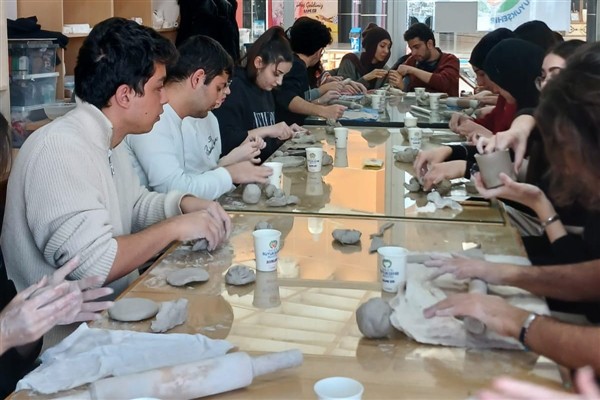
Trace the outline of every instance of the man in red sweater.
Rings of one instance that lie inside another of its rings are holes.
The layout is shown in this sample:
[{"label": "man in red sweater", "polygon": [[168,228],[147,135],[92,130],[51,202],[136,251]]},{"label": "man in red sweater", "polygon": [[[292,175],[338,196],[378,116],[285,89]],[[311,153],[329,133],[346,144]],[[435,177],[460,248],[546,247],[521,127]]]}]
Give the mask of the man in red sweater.
[{"label": "man in red sweater", "polygon": [[450,96],[458,96],[459,80],[459,59],[452,54],[444,53],[439,48],[435,47],[435,38],[431,29],[423,23],[418,23],[411,26],[404,34],[404,39],[411,50],[410,56],[402,63],[393,67],[389,75],[389,80],[391,84],[407,92],[413,91],[415,87],[425,87],[427,91],[446,93]]}]

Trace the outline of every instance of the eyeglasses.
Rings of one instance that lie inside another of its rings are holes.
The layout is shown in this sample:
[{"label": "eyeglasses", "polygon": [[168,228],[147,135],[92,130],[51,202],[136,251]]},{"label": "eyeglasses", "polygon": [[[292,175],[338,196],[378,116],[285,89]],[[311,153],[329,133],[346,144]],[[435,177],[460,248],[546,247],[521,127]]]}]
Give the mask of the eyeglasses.
[{"label": "eyeglasses", "polygon": [[538,91],[541,91],[543,87],[544,83],[550,80],[559,73],[562,69],[563,68],[557,67],[553,67],[548,70],[548,72],[544,77],[544,75],[536,77],[534,82],[536,87]]},{"label": "eyeglasses", "polygon": [[221,92],[225,90],[230,87],[230,86],[232,82],[231,78],[230,80],[227,81],[223,86],[218,89],[219,92]]}]

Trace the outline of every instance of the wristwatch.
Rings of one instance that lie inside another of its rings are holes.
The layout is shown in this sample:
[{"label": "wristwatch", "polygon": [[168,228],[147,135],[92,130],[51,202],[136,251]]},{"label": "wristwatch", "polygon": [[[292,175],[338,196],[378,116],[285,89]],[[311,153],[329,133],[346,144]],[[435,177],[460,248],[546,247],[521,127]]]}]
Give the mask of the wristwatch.
[{"label": "wristwatch", "polygon": [[533,322],[538,316],[538,314],[534,313],[530,313],[523,323],[523,324],[520,331],[518,340],[523,346],[526,351],[530,351],[526,343],[526,338],[528,330]]},{"label": "wristwatch", "polygon": [[560,216],[557,214],[556,214],[541,222],[539,227],[539,231],[540,235],[543,235],[545,231],[546,227],[547,227],[551,224],[557,221],[560,221]]}]

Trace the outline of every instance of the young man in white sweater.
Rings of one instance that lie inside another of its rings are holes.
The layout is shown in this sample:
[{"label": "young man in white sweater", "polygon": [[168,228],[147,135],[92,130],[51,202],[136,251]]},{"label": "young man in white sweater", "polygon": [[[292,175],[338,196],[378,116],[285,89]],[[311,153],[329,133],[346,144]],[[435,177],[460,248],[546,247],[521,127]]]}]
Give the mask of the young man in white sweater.
[{"label": "young man in white sweater", "polygon": [[141,185],[123,146],[118,146],[126,135],[147,132],[158,120],[166,99],[163,83],[167,64],[176,57],[176,50],[170,42],[153,30],[123,18],[111,18],[96,25],[81,47],[75,69],[75,92],[79,101],[75,110],[34,132],[23,145],[14,164],[9,181],[1,244],[9,276],[20,291],[50,274],[75,256],[79,256],[79,266],[69,276],[72,280],[100,274],[118,295],[137,275],[137,268],[174,241],[207,238],[212,250],[228,237],[231,225],[229,217],[217,203],[176,192],[162,194],[150,192]]},{"label": "young man in white sweater", "polygon": [[205,198],[216,199],[233,188],[233,184],[252,183],[264,183],[272,172],[270,168],[258,165],[261,148],[265,145],[260,137],[251,137],[220,160],[221,142],[218,120],[209,110],[219,107],[229,93],[229,81],[233,65],[231,58],[218,42],[206,36],[192,36],[179,47],[179,60],[173,65],[168,66],[165,87],[169,101],[164,107],[160,120],[147,135],[129,136],[124,140],[132,157],[132,163],[142,183],[152,190],[163,192],[178,190],[192,193]]}]

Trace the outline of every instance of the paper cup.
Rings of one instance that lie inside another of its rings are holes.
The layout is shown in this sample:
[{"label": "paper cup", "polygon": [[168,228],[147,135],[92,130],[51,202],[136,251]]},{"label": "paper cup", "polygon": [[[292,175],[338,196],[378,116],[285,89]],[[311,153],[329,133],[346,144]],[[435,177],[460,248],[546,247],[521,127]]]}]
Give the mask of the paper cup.
[{"label": "paper cup", "polygon": [[438,110],[439,108],[441,94],[439,93],[429,93],[429,105],[431,110]]},{"label": "paper cup", "polygon": [[280,248],[281,231],[272,229],[255,230],[252,234],[254,238],[254,247],[256,262],[256,267],[257,271],[269,272],[277,270],[278,253]]},{"label": "paper cup", "polygon": [[256,278],[253,301],[253,305],[258,308],[262,308],[263,309],[276,307],[280,305],[281,303],[278,280],[277,271],[268,272],[258,271],[256,274]]},{"label": "paper cup", "polygon": [[279,188],[281,183],[282,167],[283,164],[280,162],[265,162],[263,165],[272,169],[273,173],[272,174],[268,179],[270,184],[274,185],[278,188]]},{"label": "paper cup", "polygon": [[307,167],[309,172],[317,172],[321,171],[322,165],[323,149],[320,147],[310,147],[306,149]]},{"label": "paper cup", "polygon": [[420,149],[422,145],[422,132],[421,128],[415,127],[410,127],[412,128],[408,128],[408,136],[411,148],[418,149]]},{"label": "paper cup", "polygon": [[502,151],[497,151],[487,154],[476,154],[475,158],[480,171],[482,180],[487,189],[498,187],[504,185],[500,179],[499,174],[503,172],[513,179],[516,179],[512,162],[510,158],[509,150],[500,150]]},{"label": "paper cup", "polygon": [[415,96],[416,98],[422,97],[425,93],[425,88],[423,87],[416,87],[414,88]]},{"label": "paper cup", "polygon": [[391,246],[384,246],[377,250],[380,257],[379,269],[380,271],[382,285],[382,289],[387,292],[396,293],[401,288],[403,289],[406,282],[406,276],[407,250],[401,247]]},{"label": "paper cup", "polygon": [[342,127],[336,127],[335,129],[334,127],[335,141],[335,147],[338,148],[347,148],[348,128]]},{"label": "paper cup", "polygon": [[379,111],[381,108],[381,106],[383,98],[382,96],[375,94],[371,96],[372,109]]},{"label": "paper cup", "polygon": [[418,118],[413,116],[414,117],[406,117],[405,115],[404,122],[404,126],[408,128],[417,126]]},{"label": "paper cup", "polygon": [[360,400],[364,391],[363,385],[359,382],[353,379],[345,377],[329,377],[321,380],[315,383],[314,390],[319,400]]},{"label": "paper cup", "polygon": [[377,89],[376,91],[375,89],[375,94],[380,96],[385,97],[387,91],[384,89]]}]

